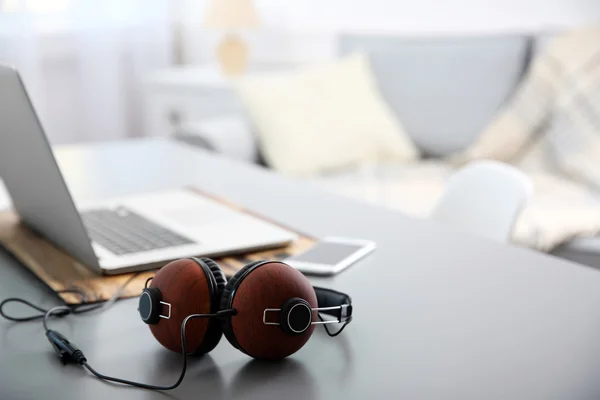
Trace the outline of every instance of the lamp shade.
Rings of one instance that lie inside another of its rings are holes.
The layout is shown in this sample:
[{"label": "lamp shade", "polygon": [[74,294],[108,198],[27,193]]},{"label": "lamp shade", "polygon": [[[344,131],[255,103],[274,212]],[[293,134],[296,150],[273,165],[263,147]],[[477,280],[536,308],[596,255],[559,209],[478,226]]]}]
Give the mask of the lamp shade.
[{"label": "lamp shade", "polygon": [[208,7],[204,21],[204,27],[214,29],[245,29],[257,27],[260,23],[258,15],[254,6],[252,0],[212,0]]}]

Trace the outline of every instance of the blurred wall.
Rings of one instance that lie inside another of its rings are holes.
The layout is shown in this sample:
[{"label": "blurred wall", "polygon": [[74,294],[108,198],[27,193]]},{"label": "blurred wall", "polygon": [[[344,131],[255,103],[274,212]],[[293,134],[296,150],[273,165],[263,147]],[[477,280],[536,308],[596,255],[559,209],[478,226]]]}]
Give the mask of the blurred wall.
[{"label": "blurred wall", "polygon": [[47,134],[53,144],[120,139],[143,134],[140,104],[143,98],[141,79],[150,70],[171,66],[171,0],[10,0],[0,0],[0,62],[16,66],[19,70]]},{"label": "blurred wall", "polygon": [[[203,15],[209,0],[45,0],[0,0],[0,60],[18,66],[51,140],[54,144],[114,139],[144,135],[141,116],[142,87],[141,80],[148,71],[169,66],[179,53],[185,63],[203,63],[214,61],[214,47],[223,32],[208,31],[202,27]],[[600,21],[600,0],[254,0],[264,23],[261,29],[245,33],[251,45],[252,62],[257,63],[300,63],[335,57],[339,33],[382,33],[403,35],[466,34],[480,35],[499,32],[546,33]],[[28,10],[24,5],[36,3],[42,10]]]},{"label": "blurred wall", "polygon": [[[365,32],[410,35],[449,34],[488,34],[501,32],[544,33],[571,28],[600,21],[600,0],[371,0],[254,0],[265,23],[261,30],[245,34],[252,44],[254,62],[307,61],[332,57],[335,53],[337,36],[342,32]],[[202,16],[208,0],[179,0],[186,62],[204,62],[211,59],[214,46],[219,34],[202,30]]]}]

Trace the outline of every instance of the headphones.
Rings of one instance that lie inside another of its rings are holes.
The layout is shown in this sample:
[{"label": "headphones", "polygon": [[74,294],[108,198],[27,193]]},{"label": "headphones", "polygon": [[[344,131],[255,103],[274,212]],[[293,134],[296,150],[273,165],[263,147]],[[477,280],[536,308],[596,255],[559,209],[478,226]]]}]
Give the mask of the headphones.
[{"label": "headphones", "polygon": [[[285,358],[302,348],[314,331],[315,325],[322,324],[329,336],[337,336],[352,319],[352,302],[348,295],[328,289],[312,287],[308,279],[297,270],[282,262],[276,261],[257,261],[245,266],[227,282],[224,274],[216,262],[207,258],[192,258],[173,261],[158,271],[154,277],[147,280],[139,300],[138,312],[141,318],[149,327],[156,340],[168,349],[182,354],[182,367],[178,380],[171,385],[165,386],[136,382],[102,374],[93,368],[82,351],[62,334],[49,328],[48,323],[49,318],[83,313],[109,306],[116,301],[125,287],[133,278],[129,279],[107,303],[75,306],[63,305],[46,310],[20,298],[10,298],[0,302],[0,315],[9,320],[20,322],[42,319],[46,337],[63,363],[74,363],[82,366],[99,379],[151,390],[172,390],[180,385],[186,373],[188,355],[203,355],[214,349],[224,335],[235,348],[256,359],[275,360]],[[13,317],[4,312],[3,307],[10,302],[21,303],[39,312],[39,314],[23,317]],[[327,326],[331,323],[343,323],[341,328],[333,334]],[[320,314],[330,316],[326,321]]]},{"label": "headphones", "polygon": [[[139,313],[141,318],[149,327],[156,340],[169,350],[181,353],[183,341],[187,344],[187,353],[195,355],[206,354],[215,348],[224,335],[231,345],[253,358],[273,360],[285,358],[302,348],[311,336],[316,324],[349,323],[352,318],[352,303],[348,295],[328,289],[312,287],[305,275],[281,261],[256,261],[245,266],[227,282],[224,274],[216,262],[207,258],[191,258],[174,261],[165,266],[152,278],[148,280],[139,300]],[[180,338],[180,329],[188,317],[193,315],[201,317],[188,322],[184,337]],[[327,320],[322,319],[320,312],[334,318]]]}]

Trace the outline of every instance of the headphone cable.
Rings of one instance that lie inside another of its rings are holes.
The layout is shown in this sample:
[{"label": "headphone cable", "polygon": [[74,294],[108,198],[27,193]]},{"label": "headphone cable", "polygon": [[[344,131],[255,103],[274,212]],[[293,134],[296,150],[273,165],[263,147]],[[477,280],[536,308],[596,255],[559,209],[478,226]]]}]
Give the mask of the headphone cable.
[{"label": "headphone cable", "polygon": [[[17,322],[24,322],[42,319],[43,321],[44,330],[47,331],[47,321],[50,316],[55,317],[64,317],[70,314],[81,314],[90,312],[95,310],[109,308],[119,299],[127,287],[140,273],[135,273],[120,286],[110,299],[103,302],[92,304],[83,304],[87,299],[85,293],[78,289],[69,289],[57,291],[58,294],[71,293],[79,295],[82,303],[73,305],[67,305],[57,306],[50,309],[45,309],[32,303],[29,301],[18,297],[8,298],[0,302],[0,316],[10,321]],[[39,313],[24,317],[17,317],[10,315],[4,311],[4,307],[11,303],[18,303],[26,306],[39,312]]]},{"label": "headphone cable", "polygon": [[[340,329],[335,332],[331,332],[327,324],[323,324],[323,328],[324,328],[328,336],[333,337],[335,337],[342,333],[342,332],[347,325],[351,322],[352,318],[351,318],[344,322],[344,323]],[[318,313],[318,317],[321,322],[325,321],[321,314],[322,313]]]},{"label": "headphone cable", "polygon": [[[63,305],[45,309],[21,298],[8,298],[0,302],[0,316],[10,321],[17,322],[25,322],[41,319],[46,336],[64,364],[71,362],[81,365],[93,375],[101,380],[113,382],[145,389],[166,391],[174,389],[180,385],[185,376],[187,368],[187,348],[185,334],[186,327],[189,320],[197,318],[203,318],[220,317],[222,313],[216,314],[194,314],[185,318],[181,325],[180,333],[181,337],[183,364],[181,372],[178,379],[174,384],[166,386],[152,385],[105,375],[95,370],[88,362],[83,352],[60,333],[49,328],[48,324],[51,317],[64,317],[70,314],[82,314],[96,310],[110,308],[120,297],[126,288],[140,273],[136,273],[123,283],[111,298],[105,302],[92,304]],[[12,316],[5,312],[4,307],[11,303],[18,303],[29,307],[39,313],[23,317]],[[68,289],[56,293],[75,293],[80,295],[84,302],[86,298],[85,293],[76,289]]]},{"label": "headphone cable", "polygon": [[186,326],[189,320],[196,318],[218,317],[218,314],[193,314],[184,319],[181,326],[181,335],[182,353],[183,360],[182,369],[178,379],[174,384],[167,386],[152,385],[118,378],[105,375],[98,372],[89,364],[85,358],[79,363],[92,374],[101,380],[113,382],[145,389],[166,391],[174,389],[180,385],[185,376],[187,368],[187,356],[185,332]]}]

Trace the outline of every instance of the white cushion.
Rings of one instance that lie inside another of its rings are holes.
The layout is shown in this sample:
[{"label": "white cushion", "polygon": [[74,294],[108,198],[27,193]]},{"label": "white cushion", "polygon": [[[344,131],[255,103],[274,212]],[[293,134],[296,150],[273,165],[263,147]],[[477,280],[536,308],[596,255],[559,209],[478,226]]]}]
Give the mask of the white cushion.
[{"label": "white cushion", "polygon": [[419,153],[378,91],[367,57],[361,54],[354,54],[342,60],[323,65],[307,67],[301,70],[287,73],[254,75],[239,78],[234,85],[254,124],[260,137],[263,153],[268,165],[285,174],[304,176],[370,162],[393,160],[403,162],[415,160]]}]

